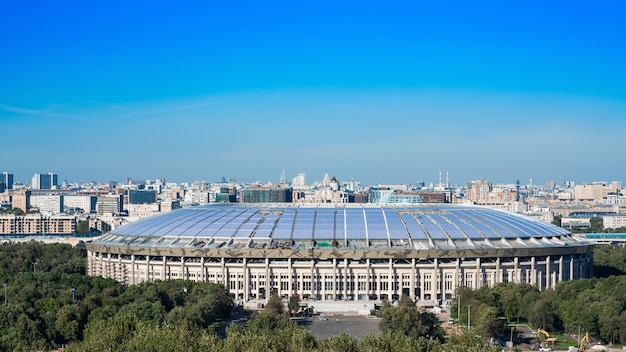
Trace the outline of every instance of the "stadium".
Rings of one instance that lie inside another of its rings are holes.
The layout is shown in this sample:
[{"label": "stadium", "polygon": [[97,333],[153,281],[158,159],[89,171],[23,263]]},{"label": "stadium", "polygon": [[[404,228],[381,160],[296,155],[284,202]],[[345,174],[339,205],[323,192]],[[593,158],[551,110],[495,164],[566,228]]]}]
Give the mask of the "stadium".
[{"label": "stadium", "polygon": [[527,282],[542,290],[554,287],[558,282],[593,276],[593,246],[559,227],[523,216],[483,207],[445,204],[390,205],[370,204],[269,204],[231,205],[224,204],[184,208],[124,225],[88,243],[88,274],[111,278],[129,284],[158,280],[181,279],[224,284],[235,300],[266,300],[272,292],[286,298],[297,294],[301,300],[335,301],[378,301],[384,299],[395,300],[404,294],[423,304],[435,304],[453,297],[456,288],[463,285],[472,288],[504,282]]}]

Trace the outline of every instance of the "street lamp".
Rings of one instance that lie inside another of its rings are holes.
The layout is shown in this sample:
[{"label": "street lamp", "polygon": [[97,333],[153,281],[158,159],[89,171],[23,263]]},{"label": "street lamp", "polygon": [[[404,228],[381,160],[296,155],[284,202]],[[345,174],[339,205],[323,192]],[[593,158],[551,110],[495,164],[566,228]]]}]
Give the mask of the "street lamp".
[{"label": "street lamp", "polygon": [[471,329],[471,319],[470,321],[471,313],[471,305],[468,305],[468,330]]},{"label": "street lamp", "polygon": [[75,301],[75,293],[76,289],[75,288],[71,288],[72,300],[74,303]]},{"label": "street lamp", "polygon": [[461,305],[461,296],[459,293],[458,302],[457,312],[458,314],[458,324],[461,325],[460,319],[461,315],[460,317]]},{"label": "street lamp", "polygon": [[5,283],[7,282],[3,283],[4,293],[4,302],[6,306],[8,304],[7,293],[7,283]]},{"label": "street lamp", "polygon": [[33,272],[36,272],[36,268],[37,262],[35,261],[36,262],[32,262],[33,266]]}]

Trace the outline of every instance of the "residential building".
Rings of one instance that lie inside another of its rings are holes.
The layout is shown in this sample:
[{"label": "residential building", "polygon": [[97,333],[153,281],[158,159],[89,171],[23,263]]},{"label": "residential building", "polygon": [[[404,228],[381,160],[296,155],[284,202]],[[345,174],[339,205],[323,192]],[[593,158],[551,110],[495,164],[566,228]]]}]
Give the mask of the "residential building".
[{"label": "residential building", "polygon": [[75,233],[76,227],[76,217],[63,215],[48,216],[44,216],[40,214],[31,214],[24,216],[6,215],[0,216],[0,234],[7,235],[32,235],[45,234],[56,235],[71,234]]}]

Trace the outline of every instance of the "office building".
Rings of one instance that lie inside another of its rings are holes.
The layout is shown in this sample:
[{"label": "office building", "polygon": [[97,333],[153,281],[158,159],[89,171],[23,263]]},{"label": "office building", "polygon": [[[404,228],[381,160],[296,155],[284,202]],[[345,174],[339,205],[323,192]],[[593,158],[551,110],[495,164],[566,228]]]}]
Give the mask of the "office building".
[{"label": "office building", "polygon": [[157,199],[157,190],[150,190],[140,189],[134,190],[130,189],[132,190],[128,190],[128,204],[151,204],[156,203]]},{"label": "office building", "polygon": [[63,204],[64,206],[64,211],[79,211],[85,213],[91,213],[96,211],[97,196],[92,195],[68,194],[64,196]]},{"label": "office building", "polygon": [[261,186],[255,185],[243,190],[243,203],[292,203],[293,190],[291,187],[273,186],[275,185],[267,186]]},{"label": "office building", "polygon": [[46,213],[54,213],[52,214],[61,213],[64,211],[64,196],[61,194],[33,194],[30,198],[30,208],[34,208],[39,210],[39,212]]},{"label": "office building", "polygon": [[58,178],[57,174],[53,173],[43,174],[36,173],[32,179],[32,189],[58,189]]},{"label": "office building", "polygon": [[0,184],[4,184],[4,189],[7,190],[13,190],[14,178],[13,174],[7,172],[3,172],[0,176]]}]

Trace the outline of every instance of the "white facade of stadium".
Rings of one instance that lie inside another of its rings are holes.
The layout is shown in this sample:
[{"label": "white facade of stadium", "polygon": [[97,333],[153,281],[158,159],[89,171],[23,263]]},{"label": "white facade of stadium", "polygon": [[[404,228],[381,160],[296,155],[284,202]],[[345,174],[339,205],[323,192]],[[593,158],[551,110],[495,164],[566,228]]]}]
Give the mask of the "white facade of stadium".
[{"label": "white facade of stadium", "polygon": [[182,279],[223,284],[236,300],[267,299],[273,291],[284,297],[298,295],[302,300],[347,301],[375,301],[383,299],[396,299],[404,293],[417,301],[432,302],[451,298],[459,285],[473,288],[505,282],[527,282],[542,290],[554,287],[558,282],[593,276],[593,246],[560,227],[518,215],[481,207],[452,205],[290,204],[264,204],[260,205],[215,205],[187,208],[152,217],[123,226],[87,244],[88,256],[88,273],[114,279],[129,284],[159,280]]}]

